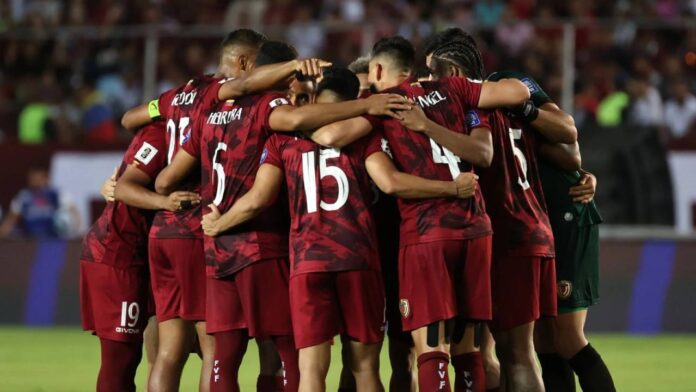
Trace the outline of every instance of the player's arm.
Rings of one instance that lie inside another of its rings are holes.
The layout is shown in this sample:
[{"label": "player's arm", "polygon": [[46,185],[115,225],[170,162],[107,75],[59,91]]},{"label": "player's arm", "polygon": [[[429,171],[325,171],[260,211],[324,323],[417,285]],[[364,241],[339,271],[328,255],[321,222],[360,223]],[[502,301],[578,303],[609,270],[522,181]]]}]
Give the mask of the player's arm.
[{"label": "player's arm", "polygon": [[283,181],[283,171],[276,166],[269,164],[262,164],[257,173],[254,184],[250,190],[235,202],[235,204],[222,215],[214,204],[210,204],[211,212],[203,216],[202,223],[202,227],[205,234],[209,236],[216,236],[223,232],[241,224],[251,219],[259,214],[274,202],[281,188]]},{"label": "player's arm", "polygon": [[582,161],[578,142],[572,144],[554,143],[541,143],[538,149],[539,153],[547,162],[564,170],[573,171],[580,170]]},{"label": "player's arm", "polygon": [[115,199],[133,207],[151,210],[164,210],[175,211],[200,203],[200,197],[197,193],[183,191],[173,192],[166,196],[151,191],[147,187],[151,185],[152,181],[149,175],[139,169],[135,165],[131,164],[126,169],[116,183],[114,195]]},{"label": "player's arm", "polygon": [[432,198],[451,197],[467,198],[474,195],[477,185],[478,176],[472,173],[461,173],[455,181],[442,181],[426,179],[398,171],[389,157],[384,152],[377,152],[370,155],[365,161],[367,172],[381,191],[387,194],[406,199]]},{"label": "player's arm", "polygon": [[416,105],[411,111],[401,113],[402,118],[400,122],[405,127],[414,131],[421,132],[439,144],[445,147],[461,158],[479,167],[489,167],[492,161],[493,153],[492,135],[489,129],[485,127],[478,127],[471,130],[469,135],[453,131],[431,120],[426,116],[421,107]]},{"label": "player's arm", "polygon": [[302,60],[298,59],[282,63],[266,65],[256,68],[244,76],[234,79],[226,81],[220,88],[218,92],[218,98],[221,100],[226,100],[257,92],[273,89],[292,76],[296,73],[300,73],[307,78],[315,78],[321,75],[322,68],[331,66],[332,64],[323,60],[311,58]]},{"label": "player's arm", "polygon": [[367,135],[373,128],[372,124],[365,117],[356,117],[349,119],[335,122],[324,126],[312,132],[307,130],[307,133],[315,143],[323,146],[335,148],[342,148]]},{"label": "player's arm", "polygon": [[155,181],[155,188],[156,192],[162,195],[168,195],[174,191],[184,179],[198,167],[199,163],[198,159],[190,154],[184,149],[179,149],[171,163],[160,172]]},{"label": "player's arm", "polygon": [[556,104],[550,101],[546,102],[538,108],[531,99],[522,104],[506,110],[511,117],[518,118],[534,127],[548,142],[557,143],[572,144],[577,141],[577,131],[573,117],[559,108]]},{"label": "player's arm", "polygon": [[482,84],[481,91],[478,103],[479,108],[487,109],[520,105],[530,98],[530,92],[526,85],[517,79],[502,79],[496,82],[487,81]]},{"label": "player's arm", "polygon": [[21,215],[13,211],[9,211],[5,217],[0,225],[0,238],[7,237],[12,231],[19,221]]},{"label": "player's arm", "polygon": [[367,114],[378,116],[383,115],[399,118],[395,111],[404,110],[410,110],[411,106],[403,96],[396,94],[376,94],[364,99],[359,99],[334,103],[327,103],[309,104],[298,108],[288,105],[279,106],[270,114],[269,121],[270,128],[275,131],[299,131],[316,129],[328,124]]},{"label": "player's arm", "polygon": [[148,103],[139,105],[129,110],[122,116],[121,123],[123,127],[131,131],[138,129],[158,119],[160,115],[158,100],[156,99]]}]

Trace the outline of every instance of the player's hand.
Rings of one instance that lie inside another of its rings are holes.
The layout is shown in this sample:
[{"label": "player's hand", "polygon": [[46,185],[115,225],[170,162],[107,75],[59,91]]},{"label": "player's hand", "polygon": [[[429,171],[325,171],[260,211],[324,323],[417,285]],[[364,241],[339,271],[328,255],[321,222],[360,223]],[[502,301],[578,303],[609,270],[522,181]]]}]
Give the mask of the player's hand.
[{"label": "player's hand", "polygon": [[191,208],[191,207],[199,204],[201,199],[197,193],[185,191],[176,191],[167,196],[167,200],[165,204],[165,209],[174,212]]},{"label": "player's hand", "polygon": [[322,68],[326,68],[332,66],[332,63],[321,59],[313,58],[307,59],[300,59],[296,60],[296,76],[298,80],[315,79],[322,75]]},{"label": "player's hand", "polygon": [[211,209],[211,212],[203,215],[201,224],[205,235],[212,236],[216,236],[220,234],[222,230],[220,230],[218,223],[220,219],[221,215],[219,210],[216,205],[211,203],[207,206]]},{"label": "player's hand", "polygon": [[476,190],[478,186],[478,182],[479,176],[472,172],[466,172],[460,174],[454,181],[456,185],[457,189],[457,197],[462,199],[469,198],[475,195]]},{"label": "player's hand", "polygon": [[116,167],[113,173],[102,185],[100,189],[101,194],[107,202],[112,202],[115,200],[114,196],[117,179],[116,179],[118,171],[118,167]]},{"label": "player's hand", "polygon": [[596,192],[596,188],[597,182],[596,177],[592,174],[588,172],[582,172],[582,176],[579,181],[578,185],[570,188],[569,193],[570,196],[573,197],[573,201],[585,204],[590,203],[594,198]]},{"label": "player's hand", "polygon": [[526,122],[532,122],[537,118],[539,114],[539,110],[531,100],[528,100],[522,104],[515,107],[506,108],[506,113],[511,117],[520,119]]},{"label": "player's hand", "polygon": [[400,120],[401,117],[398,111],[402,111],[411,110],[413,105],[409,102],[407,98],[398,94],[374,94],[369,97],[364,99],[367,109],[367,114],[378,116],[385,115]]},{"label": "player's hand", "polygon": [[399,112],[400,119],[400,123],[406,128],[414,131],[421,132],[425,131],[429,120],[420,106],[414,104],[411,110],[408,110]]}]

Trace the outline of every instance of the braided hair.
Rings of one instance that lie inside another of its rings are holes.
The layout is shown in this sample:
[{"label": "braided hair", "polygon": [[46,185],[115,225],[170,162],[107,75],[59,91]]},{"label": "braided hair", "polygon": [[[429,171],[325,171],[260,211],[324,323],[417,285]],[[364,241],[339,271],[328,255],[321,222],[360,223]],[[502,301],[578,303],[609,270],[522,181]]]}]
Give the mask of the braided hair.
[{"label": "braided hair", "polygon": [[433,64],[434,71],[442,70],[442,62],[448,63],[463,70],[467,77],[475,79],[483,79],[485,74],[485,70],[480,53],[474,40],[466,40],[454,40],[446,43],[435,49],[432,58],[437,64]]}]

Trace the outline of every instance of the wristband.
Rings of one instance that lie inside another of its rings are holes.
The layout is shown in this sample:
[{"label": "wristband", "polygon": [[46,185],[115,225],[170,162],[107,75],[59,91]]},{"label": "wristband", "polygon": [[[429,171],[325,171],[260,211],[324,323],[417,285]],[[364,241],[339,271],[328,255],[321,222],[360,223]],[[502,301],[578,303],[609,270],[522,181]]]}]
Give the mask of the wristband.
[{"label": "wristband", "polygon": [[155,120],[159,119],[161,115],[159,109],[159,104],[158,99],[153,99],[155,100],[151,100],[148,104],[148,113],[151,119]]}]

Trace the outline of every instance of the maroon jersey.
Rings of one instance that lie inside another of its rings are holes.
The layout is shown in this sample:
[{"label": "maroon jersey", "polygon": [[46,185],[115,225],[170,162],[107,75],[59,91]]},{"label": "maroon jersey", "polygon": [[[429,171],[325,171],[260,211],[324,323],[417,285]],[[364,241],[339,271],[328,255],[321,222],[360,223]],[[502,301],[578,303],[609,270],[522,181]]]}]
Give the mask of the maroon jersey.
[{"label": "maroon jersey", "polygon": [[[203,207],[213,203],[224,213],[242,196],[249,191],[253,185],[263,147],[271,132],[268,122],[271,113],[276,107],[289,104],[282,94],[266,93],[245,96],[237,99],[219,103],[210,108],[203,108],[193,128],[193,135],[185,141],[181,148],[201,161],[201,198]],[[203,237],[209,274],[218,277],[230,275],[256,261],[288,257],[288,225],[287,204],[283,198],[255,218],[216,237]]]},{"label": "maroon jersey", "polygon": [[[469,239],[491,234],[490,220],[486,214],[482,196],[477,189],[475,196],[467,199],[447,198],[398,200],[401,217],[400,246],[450,239]],[[472,165],[462,160],[451,152],[423,134],[406,129],[397,120],[389,119],[380,122],[370,117],[375,129],[381,129],[383,137],[382,146],[384,151],[391,156],[399,170],[414,175],[433,180],[451,181],[462,172],[473,170]],[[438,81],[416,83],[406,82],[384,92],[404,95],[412,99],[421,106],[430,119],[445,127],[457,132],[468,132],[465,119],[466,109],[477,106],[481,88],[481,84],[458,78],[445,78]]]},{"label": "maroon jersey", "polygon": [[[192,79],[186,84],[164,92],[159,98],[159,108],[162,119],[166,124],[167,135],[166,164],[170,163],[177,152],[186,139],[191,137],[191,126],[201,108],[208,108],[218,103],[218,91],[227,78],[216,78],[206,75],[202,75]],[[201,205],[197,205],[190,209],[174,212],[163,210],[156,213],[149,237],[158,238],[202,238],[201,219]],[[199,193],[201,181],[199,172],[195,172],[185,179],[180,190],[187,190]]]},{"label": "maroon jersey", "polygon": [[[117,201],[108,203],[100,216],[87,233],[84,239],[81,260],[104,263],[116,267],[122,268],[147,264],[147,237],[154,211],[142,210]],[[119,177],[125,170],[128,165],[132,164],[144,172],[154,181],[161,168],[166,163],[164,125],[158,121],[143,128],[135,135],[124,156],[118,172]]]},{"label": "maroon jersey", "polygon": [[486,202],[494,231],[493,242],[494,254],[502,256],[531,256],[554,257],[554,242],[541,185],[536,157],[535,131],[523,131],[521,127],[513,122],[499,110],[488,113],[479,112],[480,118],[491,125],[494,153],[494,158],[490,167],[476,170],[480,177],[479,182]]},{"label": "maroon jersey", "polygon": [[283,170],[286,178],[291,221],[290,242],[291,272],[295,274],[312,272],[341,271],[368,269],[380,270],[375,226],[370,209],[374,194],[364,161],[372,154],[381,152],[380,139],[373,135],[369,135],[342,149],[324,148],[309,140],[285,134],[274,134],[268,141],[262,157],[262,163],[274,165]]}]

